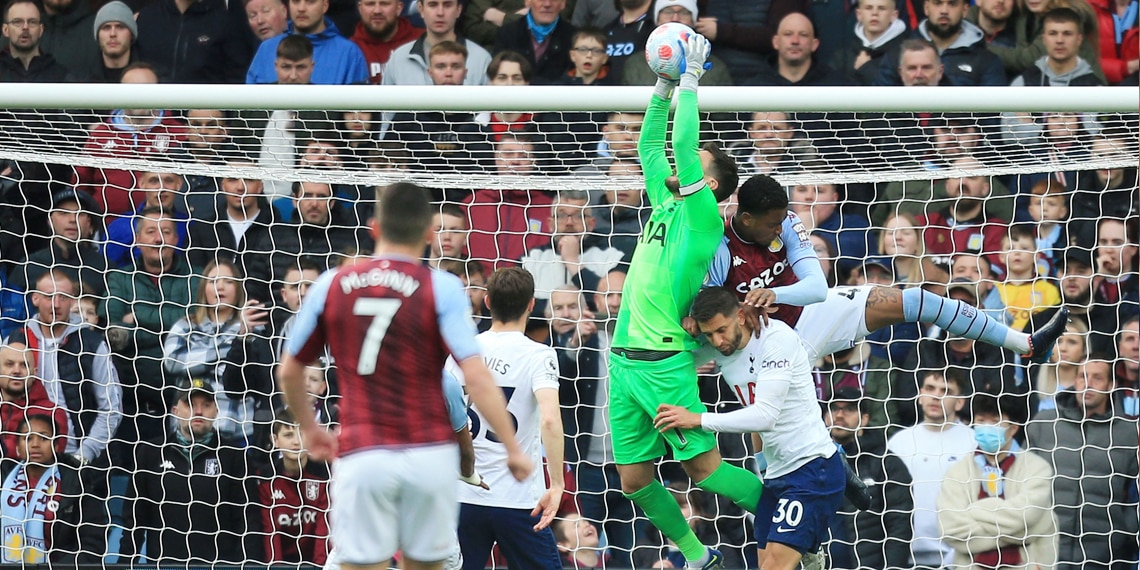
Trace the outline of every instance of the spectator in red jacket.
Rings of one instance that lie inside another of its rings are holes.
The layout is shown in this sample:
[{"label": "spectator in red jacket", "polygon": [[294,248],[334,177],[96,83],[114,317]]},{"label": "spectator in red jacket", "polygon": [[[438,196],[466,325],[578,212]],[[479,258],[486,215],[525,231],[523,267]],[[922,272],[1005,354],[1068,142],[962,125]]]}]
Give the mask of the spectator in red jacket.
[{"label": "spectator in red jacket", "polygon": [[[1001,241],[1007,230],[1006,224],[999,219],[986,213],[986,201],[991,193],[991,182],[987,176],[970,176],[961,178],[951,178],[946,181],[946,194],[951,203],[945,208],[920,217],[918,221],[926,227],[923,234],[927,254],[936,257],[944,257],[946,262],[953,254],[968,253],[984,255],[995,267],[1004,268]],[[966,156],[955,161],[953,167],[967,171],[979,171],[984,167],[975,158]]]},{"label": "spectator in red jacket", "polygon": [[[107,121],[96,126],[91,132],[85,145],[85,150],[93,156],[103,158],[132,158],[165,157],[176,152],[187,136],[186,126],[171,115],[169,111],[150,109],[122,109],[113,111]],[[142,194],[131,197],[131,190],[137,186],[134,176],[129,170],[76,167],[78,186],[92,194],[105,212],[133,212],[142,200]],[[129,65],[123,72],[122,84],[158,84],[157,74],[151,65],[142,62]]]},{"label": "spectator in red jacket", "polygon": [[1138,38],[1140,34],[1135,3],[1125,0],[1088,0],[1096,14],[1099,31],[1098,40],[1101,67],[1109,84],[1120,84],[1125,78],[1136,74],[1140,66],[1140,55],[1137,48]]},{"label": "spectator in red jacket", "polygon": [[[539,190],[489,189],[476,191],[466,200],[470,229],[468,244],[471,259],[479,260],[494,268],[517,265],[524,254],[531,249],[550,243],[549,228],[543,227],[550,216],[553,199],[548,193]],[[494,146],[494,168],[499,175],[528,175],[536,172],[536,148],[538,144],[531,134],[508,131],[501,134]]]},{"label": "spectator in red jacket", "polygon": [[351,39],[360,48],[364,55],[369,68],[369,76],[371,84],[380,84],[387,63],[393,50],[400,46],[419,39],[425,29],[415,26],[408,18],[400,16],[404,5],[400,0],[358,0],[357,5],[360,18]]},{"label": "spectator in red jacket", "polygon": [[63,454],[66,443],[67,420],[65,411],[54,404],[43,385],[31,372],[35,367],[34,352],[30,349],[22,332],[16,332],[4,344],[0,345],[0,435],[0,458],[16,458],[17,443],[20,424],[25,415],[31,413],[50,415],[56,424],[56,432],[59,436],[55,441],[56,453]]},{"label": "spectator in red jacket", "polygon": [[329,468],[326,463],[311,460],[302,448],[301,432],[290,410],[278,411],[273,424],[272,439],[275,456],[271,463],[263,468],[259,474],[258,490],[260,499],[262,532],[265,544],[265,563],[279,562],[324,566],[328,555]]}]

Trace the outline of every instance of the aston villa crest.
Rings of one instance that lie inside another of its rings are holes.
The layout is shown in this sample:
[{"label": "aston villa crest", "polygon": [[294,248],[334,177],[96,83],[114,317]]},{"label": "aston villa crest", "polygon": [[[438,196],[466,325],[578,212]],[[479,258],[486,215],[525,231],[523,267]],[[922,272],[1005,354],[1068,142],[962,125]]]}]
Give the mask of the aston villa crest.
[{"label": "aston villa crest", "polygon": [[320,483],[315,481],[306,481],[305,483],[304,490],[306,499],[310,501],[315,501],[319,497],[320,489]]}]

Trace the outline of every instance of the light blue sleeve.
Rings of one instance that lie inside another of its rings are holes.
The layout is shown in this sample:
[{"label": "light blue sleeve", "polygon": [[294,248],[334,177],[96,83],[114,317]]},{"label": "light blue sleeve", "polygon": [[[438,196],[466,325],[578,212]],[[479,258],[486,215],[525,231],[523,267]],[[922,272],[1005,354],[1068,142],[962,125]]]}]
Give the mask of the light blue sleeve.
[{"label": "light blue sleeve", "polygon": [[727,274],[731,257],[729,251],[727,237],[723,237],[719,246],[710,265],[704,284],[707,287],[716,287],[723,286],[727,278]]},{"label": "light blue sleeve", "polygon": [[471,313],[470,300],[457,276],[437,270],[432,271],[432,283],[435,300],[438,323],[442,337],[457,364],[461,364],[466,359],[481,354],[475,337],[477,332]]},{"label": "light blue sleeve", "polygon": [[453,431],[458,432],[468,425],[467,407],[464,397],[463,389],[459,383],[458,379],[448,371],[444,370],[442,379],[444,396]]},{"label": "light blue sleeve", "polygon": [[808,231],[796,214],[789,212],[782,225],[781,237],[787,253],[787,260],[798,280],[796,284],[771,288],[776,296],[776,303],[798,306],[804,306],[824,301],[827,294],[827,283],[817,256],[811,243]]},{"label": "light blue sleeve", "polygon": [[336,273],[336,269],[325,272],[314,282],[302,304],[299,312],[296,316],[283,352],[288,355],[295,356],[302,350],[309,340],[316,328],[324,310],[330,288]]}]

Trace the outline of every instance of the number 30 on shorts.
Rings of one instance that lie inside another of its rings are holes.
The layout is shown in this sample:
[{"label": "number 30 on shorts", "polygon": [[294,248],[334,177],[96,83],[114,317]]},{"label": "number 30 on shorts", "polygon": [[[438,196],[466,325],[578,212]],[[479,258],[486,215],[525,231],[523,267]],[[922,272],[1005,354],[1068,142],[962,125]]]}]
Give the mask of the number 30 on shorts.
[{"label": "number 30 on shorts", "polygon": [[771,521],[775,524],[785,523],[789,526],[794,527],[798,525],[802,518],[803,514],[803,507],[801,502],[797,500],[790,500],[781,498]]}]

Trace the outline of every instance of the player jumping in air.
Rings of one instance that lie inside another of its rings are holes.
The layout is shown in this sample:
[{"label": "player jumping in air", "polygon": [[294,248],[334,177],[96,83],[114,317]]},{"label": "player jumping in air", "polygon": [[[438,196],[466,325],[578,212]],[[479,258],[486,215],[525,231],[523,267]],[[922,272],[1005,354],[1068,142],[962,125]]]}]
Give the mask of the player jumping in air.
[{"label": "player jumping in air", "polygon": [[662,405],[655,421],[659,430],[702,429],[708,432],[758,433],[763,441],[763,453],[767,463],[764,492],[755,517],[755,536],[759,550],[759,567],[764,570],[792,570],[804,559],[805,567],[819,567],[817,552],[828,535],[829,526],[843,503],[846,463],[834,444],[820,414],[809,356],[794,330],[779,320],[771,319],[757,331],[749,320],[735,295],[720,287],[702,289],[692,306],[692,315],[709,343],[695,353],[699,362],[716,361],[727,384],[734,390],[743,408],[729,413],[696,413],[678,406]]},{"label": "player jumping in air", "polygon": [[735,162],[716,147],[698,149],[699,126],[696,91],[710,48],[705,37],[693,33],[682,43],[683,61],[673,133],[673,150],[677,168],[675,177],[667,159],[665,146],[672,82],[659,80],[647,109],[638,146],[652,213],[640,237],[628,273],[609,358],[609,412],[614,454],[624,494],[640,506],[651,522],[680,549],[690,568],[722,568],[722,554],[703,545],[696,537],[669,491],[655,477],[655,460],[665,455],[667,443],[698,487],[729,497],[742,509],[755,511],[763,486],[754,473],[725,463],[718,452],[714,435],[699,429],[677,429],[659,433],[653,421],[660,403],[678,405],[697,413],[706,410],[699,399],[693,353],[697,342],[679,325],[699,290],[723,233],[717,203],[731,195],[737,184]]},{"label": "player jumping in air", "polygon": [[[429,234],[432,214],[427,189],[400,182],[379,190],[372,230],[377,239],[375,258],[324,273],[313,285],[294,326],[278,373],[287,405],[294,412],[310,455],[316,459],[336,458],[331,488],[332,510],[330,538],[334,545],[333,559],[345,570],[381,570],[399,548],[404,554],[403,569],[438,570],[454,550],[454,534],[458,516],[455,477],[460,458],[443,396],[442,370],[450,353],[465,376],[468,394],[502,442],[511,476],[521,481],[530,475],[534,462],[520,450],[502,394],[480,356],[470,315],[470,302],[457,277],[429,268],[418,259]],[[338,435],[318,425],[304,387],[304,366],[322,356],[326,344],[337,363],[344,395]]]},{"label": "player jumping in air", "polygon": [[[828,290],[823,273],[804,226],[796,215],[788,210],[788,193],[778,182],[765,175],[756,175],[745,182],[738,191],[739,208],[724,228],[723,239],[709,270],[707,285],[724,287],[734,292],[752,313],[755,324],[755,311],[764,311],[794,328],[799,334],[811,360],[851,347],[875,330],[904,322],[932,323],[954,335],[1004,347],[1036,363],[1046,362],[1056,340],[1064,331],[1069,312],[1063,306],[1048,323],[1032,335],[1013,330],[966,303],[936,295],[917,287],[903,290],[881,286],[842,286]],[[695,328],[690,320],[685,327],[695,333]]]}]

